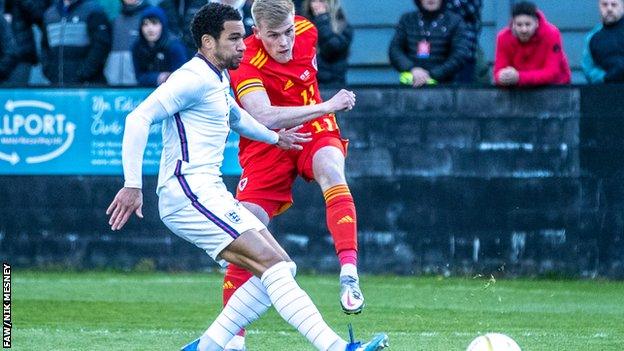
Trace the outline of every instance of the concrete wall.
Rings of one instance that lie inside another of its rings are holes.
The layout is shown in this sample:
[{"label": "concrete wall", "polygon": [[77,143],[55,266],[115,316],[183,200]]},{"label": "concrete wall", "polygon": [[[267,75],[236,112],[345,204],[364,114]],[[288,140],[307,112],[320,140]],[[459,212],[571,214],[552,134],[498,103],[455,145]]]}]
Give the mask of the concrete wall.
[{"label": "concrete wall", "polygon": [[[360,235],[360,262],[365,272],[472,274],[499,271],[522,275],[545,274],[624,277],[624,200],[624,189],[621,185],[624,104],[621,99],[624,87],[551,88],[533,91],[508,91],[486,88],[440,88],[421,90],[386,88],[357,88],[358,104],[353,111],[338,115],[343,134],[351,140],[347,165],[350,186],[358,208]],[[123,181],[117,177],[11,177],[0,177],[0,256],[19,266],[119,267],[154,266],[160,269],[198,269],[214,266],[202,251],[170,234],[158,220],[154,177],[145,180],[145,220],[132,220],[124,231],[112,233],[107,228],[106,207]],[[325,225],[323,197],[315,184],[296,183],[294,207],[275,220],[271,228],[303,270],[336,271],[337,263]],[[236,177],[225,179],[230,189],[234,189]]]}]

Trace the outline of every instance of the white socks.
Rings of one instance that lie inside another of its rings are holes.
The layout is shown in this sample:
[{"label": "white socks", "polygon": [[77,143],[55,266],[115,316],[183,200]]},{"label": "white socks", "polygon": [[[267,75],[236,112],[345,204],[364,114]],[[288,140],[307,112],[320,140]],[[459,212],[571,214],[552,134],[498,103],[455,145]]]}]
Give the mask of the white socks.
[{"label": "white socks", "polygon": [[269,309],[271,302],[259,278],[252,276],[249,280],[239,287],[232,296],[217,318],[206,331],[202,337],[198,349],[200,351],[206,351],[211,349],[203,347],[209,344],[208,338],[217,344],[221,346],[221,349],[225,348],[228,342],[243,328],[257,319]]},{"label": "white socks", "polygon": [[245,337],[240,335],[235,335],[227,344],[225,348],[227,350],[242,350],[245,346]]},{"label": "white socks", "polygon": [[318,310],[310,298],[299,286],[294,279],[293,275],[297,267],[291,262],[280,262],[267,270],[260,279],[254,276],[238,288],[217,318],[201,337],[198,351],[223,350],[229,341],[243,328],[257,319],[273,304],[282,318],[294,327],[319,350],[344,351],[347,343],[330,328],[324,321]]},{"label": "white socks", "polygon": [[280,316],[299,331],[305,337],[319,350],[329,350],[337,347],[343,351],[347,343],[339,337],[324,321],[318,310],[307,294],[299,286],[293,278],[288,262],[281,262],[269,268],[262,276],[261,280],[268,294],[270,299]]}]

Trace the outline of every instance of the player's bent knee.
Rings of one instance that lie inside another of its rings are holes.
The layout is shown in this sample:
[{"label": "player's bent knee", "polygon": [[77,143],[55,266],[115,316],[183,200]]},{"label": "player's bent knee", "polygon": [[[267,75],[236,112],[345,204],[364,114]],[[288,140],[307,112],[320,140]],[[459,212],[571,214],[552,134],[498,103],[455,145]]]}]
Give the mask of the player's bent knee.
[{"label": "player's bent knee", "polygon": [[269,268],[279,263],[284,261],[281,256],[275,253],[269,248],[268,252],[263,252],[259,253],[255,252],[248,252],[244,254],[238,254],[228,250],[222,252],[221,257],[228,262],[239,266],[259,277]]},{"label": "player's bent knee", "polygon": [[284,261],[282,255],[261,235],[259,231],[252,229],[244,232],[224,249],[219,256],[230,263],[238,265],[248,270],[257,275],[259,273],[280,262]]},{"label": "player's bent knee", "polygon": [[344,169],[344,165],[326,160],[319,159],[315,163],[313,167],[314,177],[317,182],[323,187],[328,187],[340,184],[346,183],[346,181]]},{"label": "player's bent knee", "polygon": [[338,168],[329,166],[331,167],[323,167],[319,169],[315,169],[314,176],[315,180],[323,189],[331,187],[337,185],[342,184],[346,184],[346,180],[343,169]]}]

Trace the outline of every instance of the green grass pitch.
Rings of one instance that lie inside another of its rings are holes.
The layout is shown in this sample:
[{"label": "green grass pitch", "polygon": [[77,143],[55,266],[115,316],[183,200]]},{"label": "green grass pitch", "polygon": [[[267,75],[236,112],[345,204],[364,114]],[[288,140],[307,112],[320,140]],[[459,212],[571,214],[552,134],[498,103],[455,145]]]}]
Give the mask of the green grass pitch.
[{"label": "green grass pitch", "polygon": [[[298,278],[302,286],[308,291],[329,324],[343,336],[347,337],[347,322],[353,324],[357,339],[368,339],[374,332],[385,331],[390,337],[390,350],[464,350],[470,341],[480,333],[495,331],[510,335],[526,350],[624,350],[624,282],[582,281],[511,280],[422,278],[383,276],[362,276],[362,286],[368,304],[361,315],[349,317],[339,312],[337,275],[305,275]],[[222,278],[219,274],[178,274],[156,273],[134,274],[112,273],[46,273],[13,271],[13,350],[174,350],[201,334],[220,309],[220,289]],[[271,310],[267,315],[250,327],[247,341],[249,350],[310,350],[314,349]]]}]

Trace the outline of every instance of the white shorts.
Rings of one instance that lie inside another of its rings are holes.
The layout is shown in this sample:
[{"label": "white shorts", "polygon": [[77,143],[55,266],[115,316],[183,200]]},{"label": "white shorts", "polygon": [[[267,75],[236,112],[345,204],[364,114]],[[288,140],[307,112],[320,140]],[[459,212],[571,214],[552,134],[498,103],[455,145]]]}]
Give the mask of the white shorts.
[{"label": "white shorts", "polygon": [[200,187],[196,190],[191,188],[182,176],[179,188],[187,197],[190,201],[184,208],[162,217],[162,221],[172,232],[207,252],[210,257],[223,267],[228,264],[218,256],[224,249],[239,236],[246,231],[255,229],[259,231],[266,228],[258,219],[235,199],[222,182]]}]

